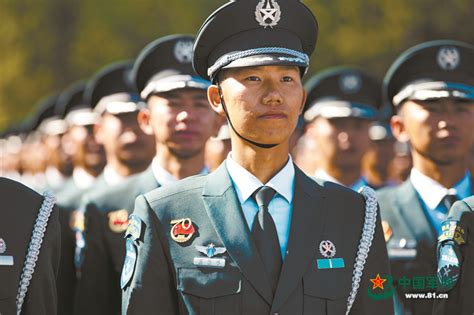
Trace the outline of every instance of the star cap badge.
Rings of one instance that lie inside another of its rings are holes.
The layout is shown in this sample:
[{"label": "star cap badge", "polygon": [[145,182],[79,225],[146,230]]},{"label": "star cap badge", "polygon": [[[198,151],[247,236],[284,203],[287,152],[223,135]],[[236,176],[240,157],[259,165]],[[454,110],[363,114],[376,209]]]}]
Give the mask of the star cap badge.
[{"label": "star cap badge", "polygon": [[3,238],[0,238],[0,254],[1,254],[5,253],[7,248],[6,243]]},{"label": "star cap badge", "polygon": [[319,246],[319,250],[322,256],[326,258],[332,258],[335,256],[336,252],[336,248],[334,244],[330,241],[328,240],[324,240],[323,242],[322,240]]},{"label": "star cap badge", "polygon": [[174,50],[174,55],[177,60],[181,63],[191,63],[193,58],[193,42],[189,40],[187,41],[183,40],[179,40],[175,45]]},{"label": "star cap badge", "polygon": [[269,27],[272,28],[277,25],[280,20],[281,16],[281,12],[280,7],[275,0],[262,0],[256,5],[255,16],[258,23],[265,28]]},{"label": "star cap badge", "polygon": [[362,84],[362,81],[361,76],[355,73],[346,73],[341,76],[339,82],[340,89],[344,92],[348,94],[353,94],[359,92],[361,88]]},{"label": "star cap badge", "polygon": [[226,251],[227,250],[223,247],[216,247],[215,244],[211,243],[209,245],[205,246],[196,245],[195,248],[200,252],[204,254],[208,257],[211,258],[215,256],[215,255],[219,255],[225,253]]},{"label": "star cap badge", "polygon": [[375,288],[379,288],[383,290],[384,290],[383,283],[387,281],[387,280],[383,278],[382,279],[378,273],[376,277],[377,278],[372,279],[368,279],[373,283],[373,287],[372,290],[377,289]]},{"label": "star cap badge", "polygon": [[455,70],[459,65],[461,60],[459,50],[455,47],[450,46],[446,46],[440,48],[437,55],[437,61],[439,66],[444,70],[448,71]]}]

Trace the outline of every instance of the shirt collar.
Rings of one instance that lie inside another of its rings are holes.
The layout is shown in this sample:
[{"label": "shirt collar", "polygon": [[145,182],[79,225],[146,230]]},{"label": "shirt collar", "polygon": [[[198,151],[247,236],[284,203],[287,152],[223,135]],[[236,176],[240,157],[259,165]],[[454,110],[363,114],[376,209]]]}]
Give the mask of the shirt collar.
[{"label": "shirt collar", "polygon": [[[155,180],[162,186],[174,183],[178,181],[179,180],[160,165],[157,158],[155,157],[152,161],[151,168],[152,166],[152,170]],[[205,165],[202,170],[197,174],[195,175],[203,175],[208,174],[208,169]]]},{"label": "shirt collar", "polygon": [[283,168],[266,183],[264,184],[257,178],[255,176],[240,165],[234,160],[232,158],[231,151],[226,158],[226,166],[230,176],[234,184],[239,200],[241,204],[245,203],[258,188],[264,185],[273,188],[278,194],[282,196],[291,204],[293,197],[293,191],[295,171],[292,159],[290,155],[287,162]]},{"label": "shirt collar", "polygon": [[[340,185],[345,186],[345,185],[340,182],[324,170],[322,169],[317,169],[314,175],[315,178],[336,183]],[[362,187],[367,185],[367,181],[364,177],[360,176],[354,183],[349,186],[352,190],[357,191]]]},{"label": "shirt collar", "polygon": [[81,167],[76,167],[78,168],[74,168],[72,176],[75,184],[79,189],[86,189],[91,187],[97,178],[93,176],[89,173],[83,168]]},{"label": "shirt collar", "polygon": [[121,175],[116,172],[110,165],[106,165],[103,172],[105,181],[109,186],[113,186],[123,182],[125,181],[127,177]]},{"label": "shirt collar", "polygon": [[462,179],[455,184],[454,187],[448,189],[433,179],[423,174],[413,167],[410,174],[410,180],[416,190],[429,209],[435,209],[447,194],[455,195],[461,199],[471,195],[470,173],[467,171]]}]

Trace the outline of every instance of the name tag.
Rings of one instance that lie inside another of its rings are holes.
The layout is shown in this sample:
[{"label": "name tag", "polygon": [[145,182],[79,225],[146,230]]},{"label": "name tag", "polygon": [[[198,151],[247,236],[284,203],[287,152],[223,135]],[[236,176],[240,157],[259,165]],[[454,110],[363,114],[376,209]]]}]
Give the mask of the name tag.
[{"label": "name tag", "polygon": [[215,258],[199,257],[195,257],[193,260],[193,264],[197,266],[204,267],[224,268],[225,266],[225,259],[221,258]]},{"label": "name tag", "polygon": [[344,268],[345,266],[343,258],[334,258],[332,259],[318,259],[317,262],[317,268],[320,269],[333,269]]},{"label": "name tag", "polygon": [[0,266],[12,266],[14,265],[14,261],[13,256],[0,256]]}]

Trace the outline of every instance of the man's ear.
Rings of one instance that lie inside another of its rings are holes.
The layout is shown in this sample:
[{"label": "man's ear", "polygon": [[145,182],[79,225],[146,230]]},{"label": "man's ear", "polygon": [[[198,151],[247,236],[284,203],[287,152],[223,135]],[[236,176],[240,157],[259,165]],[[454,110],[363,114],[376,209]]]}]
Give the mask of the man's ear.
[{"label": "man's ear", "polygon": [[303,98],[301,106],[300,105],[299,115],[301,115],[303,111],[304,107],[306,103],[307,97],[307,92],[303,87]]},{"label": "man's ear", "polygon": [[207,92],[208,100],[212,108],[219,116],[224,117],[225,117],[225,114],[221,100],[221,96],[219,92],[219,87],[216,85],[211,85],[210,87],[209,85]]},{"label": "man's ear", "polygon": [[96,142],[103,145],[105,140],[104,138],[103,131],[104,133],[103,126],[103,117],[102,117],[99,122],[96,123],[93,128],[94,137]]},{"label": "man's ear", "polygon": [[407,132],[403,115],[400,110],[400,112],[399,113],[393,116],[392,117],[390,123],[393,135],[400,142],[408,142],[409,140],[409,136]]},{"label": "man's ear", "polygon": [[141,130],[147,135],[152,135],[154,134],[153,129],[150,122],[151,117],[151,113],[149,109],[147,108],[142,108],[139,112],[137,116],[137,120]]}]

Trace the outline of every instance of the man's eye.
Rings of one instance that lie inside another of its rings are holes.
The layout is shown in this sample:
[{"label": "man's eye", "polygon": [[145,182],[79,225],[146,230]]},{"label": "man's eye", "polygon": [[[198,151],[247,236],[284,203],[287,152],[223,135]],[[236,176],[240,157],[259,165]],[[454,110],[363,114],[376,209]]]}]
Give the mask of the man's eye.
[{"label": "man's eye", "polygon": [[284,76],[282,79],[283,82],[289,82],[293,81],[293,78],[289,76]]},{"label": "man's eye", "polygon": [[260,81],[260,78],[256,76],[250,76],[246,78],[246,80],[251,81]]}]

